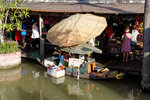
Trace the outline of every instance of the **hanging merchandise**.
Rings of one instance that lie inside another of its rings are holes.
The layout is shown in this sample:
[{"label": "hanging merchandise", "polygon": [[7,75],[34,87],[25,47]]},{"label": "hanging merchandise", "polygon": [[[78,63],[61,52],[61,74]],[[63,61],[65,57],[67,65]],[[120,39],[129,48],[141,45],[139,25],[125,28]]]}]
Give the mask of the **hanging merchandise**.
[{"label": "hanging merchandise", "polygon": [[135,22],[136,27],[137,26],[139,25],[139,21],[137,19]]}]

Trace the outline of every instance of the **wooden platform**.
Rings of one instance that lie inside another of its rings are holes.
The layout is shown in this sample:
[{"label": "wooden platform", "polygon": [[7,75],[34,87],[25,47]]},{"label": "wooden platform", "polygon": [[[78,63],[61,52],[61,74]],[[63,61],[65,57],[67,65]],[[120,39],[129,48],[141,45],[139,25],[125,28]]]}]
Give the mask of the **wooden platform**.
[{"label": "wooden platform", "polygon": [[130,71],[134,71],[141,72],[142,70],[142,61],[134,60],[136,61],[130,61],[126,63],[120,62],[116,62],[118,61],[114,62],[116,61],[109,63],[109,67],[115,69],[123,70]]},{"label": "wooden platform", "polygon": [[45,46],[45,47],[44,51],[45,49],[44,54],[45,55],[44,58],[41,58],[40,55],[40,49],[38,48],[34,48],[26,47],[24,50],[24,48],[20,46],[21,54],[22,57],[25,58],[35,59],[36,56],[37,58],[37,56],[42,59],[49,57],[53,55],[57,55],[57,51],[56,53],[53,46],[48,46],[50,47]]},{"label": "wooden platform", "polygon": [[124,63],[120,60],[123,58],[119,56],[119,57],[114,56],[107,54],[102,54],[98,55],[100,54],[95,54],[94,57],[98,63],[99,63],[103,64],[104,68],[106,65],[108,68],[115,69],[123,71],[127,71],[125,72],[129,71],[136,72],[140,72],[141,74],[142,70],[142,59],[135,59],[137,60],[126,62],[128,63],[124,62]]}]

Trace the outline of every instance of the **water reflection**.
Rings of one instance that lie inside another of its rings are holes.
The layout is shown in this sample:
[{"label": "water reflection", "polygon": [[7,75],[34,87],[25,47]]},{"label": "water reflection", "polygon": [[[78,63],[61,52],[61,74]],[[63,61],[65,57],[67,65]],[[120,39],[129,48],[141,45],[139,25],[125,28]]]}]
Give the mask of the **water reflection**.
[{"label": "water reflection", "polygon": [[125,85],[119,82],[120,83],[116,83],[116,81],[114,81],[112,82],[111,80],[107,81],[98,81],[84,80],[76,81],[76,79],[69,77],[67,77],[65,82],[64,84],[66,89],[67,87],[67,93],[72,96],[76,96],[76,99],[79,100],[140,100],[140,96],[142,91],[140,90],[142,89],[136,88],[135,89],[136,85],[131,89],[130,83]]},{"label": "water reflection", "polygon": [[65,77],[61,79],[57,79],[47,76],[43,73],[47,70],[34,62],[24,60],[21,66],[22,70],[22,77],[20,80],[11,82],[1,82],[0,85],[0,100],[149,100],[150,97],[150,93],[143,93],[140,88],[140,81],[135,78],[124,78],[121,80],[90,80],[80,79],[78,82],[75,77],[65,76]]},{"label": "water reflection", "polygon": [[21,67],[15,67],[17,68],[6,69],[0,70],[0,82],[6,82],[15,81],[20,79],[22,75],[22,71]]},{"label": "water reflection", "polygon": [[57,84],[61,84],[65,82],[65,77],[58,78],[54,78],[49,76],[47,77],[49,81],[50,80],[52,83]]}]

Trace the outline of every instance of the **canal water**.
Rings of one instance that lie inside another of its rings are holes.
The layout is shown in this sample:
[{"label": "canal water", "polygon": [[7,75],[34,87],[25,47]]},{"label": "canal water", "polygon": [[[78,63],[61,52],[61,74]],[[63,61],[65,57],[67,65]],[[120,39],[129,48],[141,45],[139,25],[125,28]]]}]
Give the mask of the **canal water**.
[{"label": "canal water", "polygon": [[116,80],[92,80],[80,79],[78,82],[75,77],[66,76],[62,78],[58,79],[53,78],[46,75],[45,73],[46,69],[34,61],[30,60],[25,60],[23,59],[20,67],[7,70],[0,70],[0,100],[150,100],[150,93],[142,92],[140,83],[140,79],[137,77],[131,77],[129,76],[124,78],[120,80],[114,79]]}]

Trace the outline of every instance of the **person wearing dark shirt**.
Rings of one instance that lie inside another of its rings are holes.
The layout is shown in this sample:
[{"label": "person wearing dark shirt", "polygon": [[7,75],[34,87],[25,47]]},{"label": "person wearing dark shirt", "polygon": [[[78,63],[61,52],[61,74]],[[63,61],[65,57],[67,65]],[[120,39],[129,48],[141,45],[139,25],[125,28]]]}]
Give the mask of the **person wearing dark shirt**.
[{"label": "person wearing dark shirt", "polygon": [[22,35],[22,42],[24,49],[26,46],[26,36],[27,34],[26,29],[27,29],[25,24],[22,24],[21,37]]}]

